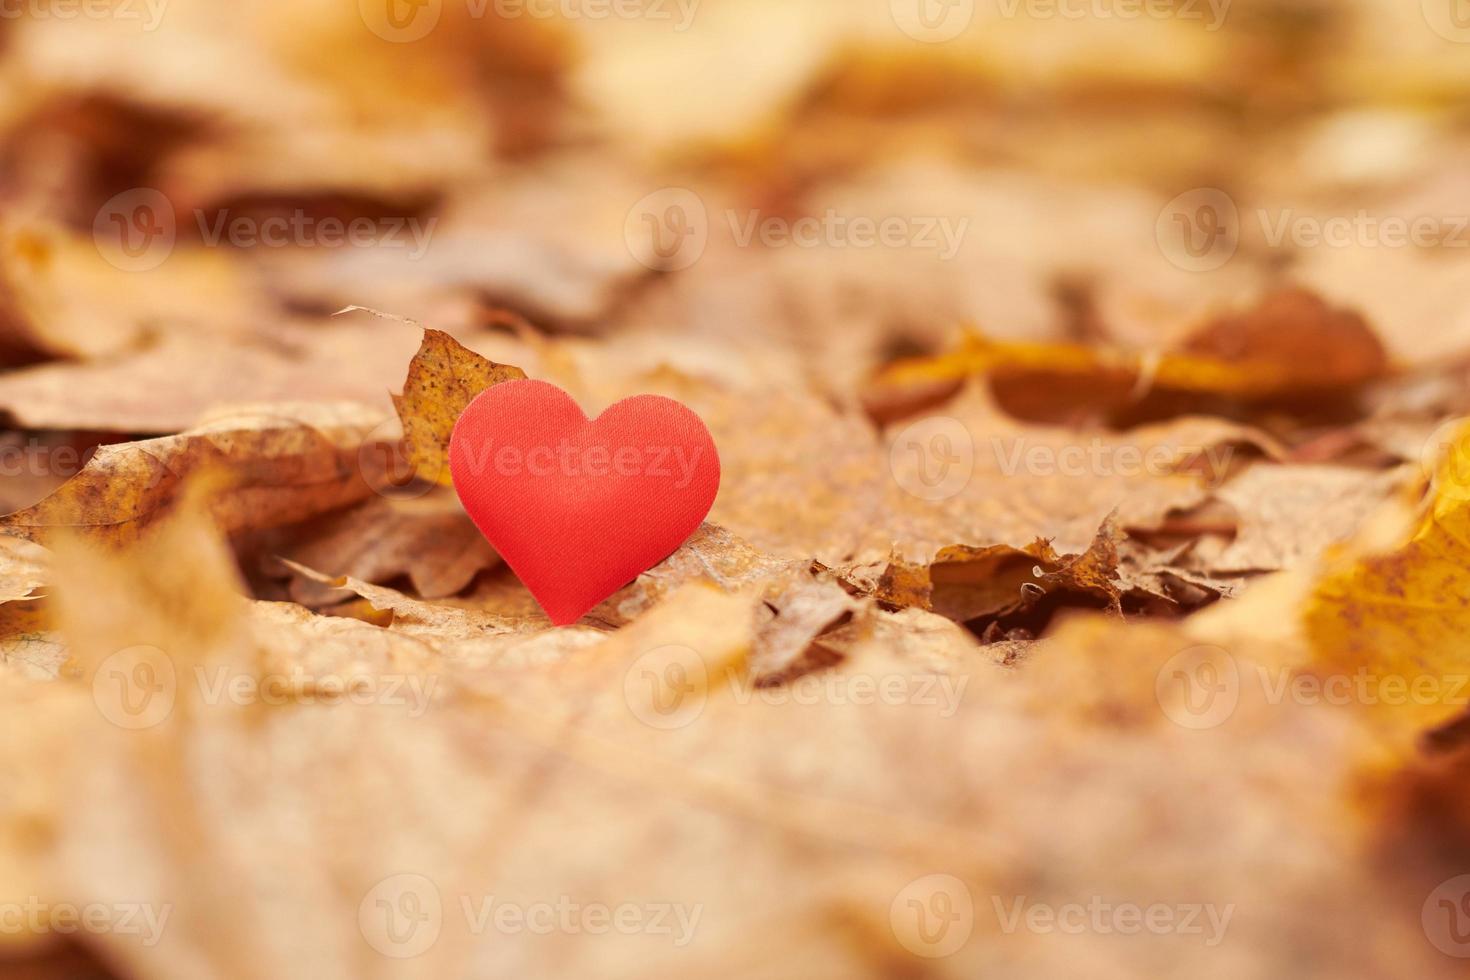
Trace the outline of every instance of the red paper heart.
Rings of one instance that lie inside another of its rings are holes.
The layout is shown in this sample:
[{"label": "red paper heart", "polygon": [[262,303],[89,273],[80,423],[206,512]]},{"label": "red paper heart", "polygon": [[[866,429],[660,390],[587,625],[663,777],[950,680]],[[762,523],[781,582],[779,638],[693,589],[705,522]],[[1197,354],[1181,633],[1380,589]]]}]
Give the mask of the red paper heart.
[{"label": "red paper heart", "polygon": [[480,394],[458,418],[449,444],[450,469],[456,491],[472,520],[558,626],[572,623],[604,599],[675,551],[698,527],[713,505],[721,477],[716,447],[704,423],[691,410],[671,399],[647,394],[619,401],[591,422],[566,392],[543,381],[524,380],[501,383]]}]

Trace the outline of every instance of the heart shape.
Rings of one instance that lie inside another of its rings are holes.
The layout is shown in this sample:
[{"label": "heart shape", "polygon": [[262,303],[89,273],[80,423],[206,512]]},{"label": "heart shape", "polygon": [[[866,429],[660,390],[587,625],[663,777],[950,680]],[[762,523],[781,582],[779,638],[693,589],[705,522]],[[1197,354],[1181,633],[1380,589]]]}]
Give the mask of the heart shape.
[{"label": "heart shape", "polygon": [[449,445],[450,471],[457,494],[472,520],[558,626],[572,623],[608,596],[674,552],[699,526],[714,503],[721,477],[716,446],[700,417],[677,401],[646,394],[619,401],[590,422],[573,399],[559,387],[543,381],[521,380],[496,384],[474,399],[456,422]]}]

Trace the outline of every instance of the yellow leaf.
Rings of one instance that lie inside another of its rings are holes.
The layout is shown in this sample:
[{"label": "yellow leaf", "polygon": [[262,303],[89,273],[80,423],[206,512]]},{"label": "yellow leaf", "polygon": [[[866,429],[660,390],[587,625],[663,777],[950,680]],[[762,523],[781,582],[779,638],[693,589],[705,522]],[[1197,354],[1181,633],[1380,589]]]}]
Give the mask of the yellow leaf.
[{"label": "yellow leaf", "polygon": [[1470,692],[1470,465],[1470,428],[1462,427],[1436,471],[1431,504],[1411,538],[1395,551],[1359,558],[1323,577],[1309,603],[1305,616],[1306,631],[1313,648],[1323,697],[1364,706],[1400,734],[1439,724],[1465,712]]},{"label": "yellow leaf", "polygon": [[458,417],[473,399],[487,388],[505,381],[526,379],[525,373],[518,367],[497,364],[469,350],[442,331],[426,329],[421,347],[410,363],[403,394],[393,399],[403,426],[407,456],[416,474],[427,481],[451,485],[448,458],[449,439]]}]

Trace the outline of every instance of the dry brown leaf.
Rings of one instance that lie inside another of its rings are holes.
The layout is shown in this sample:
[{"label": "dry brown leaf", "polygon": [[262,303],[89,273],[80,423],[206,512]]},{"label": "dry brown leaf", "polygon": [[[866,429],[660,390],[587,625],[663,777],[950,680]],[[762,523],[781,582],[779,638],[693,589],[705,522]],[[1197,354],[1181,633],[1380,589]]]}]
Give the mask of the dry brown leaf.
[{"label": "dry brown leaf", "polygon": [[178,249],[161,267],[141,272],[110,264],[93,240],[58,228],[30,225],[19,228],[0,228],[0,297],[8,293],[16,312],[9,318],[0,315],[0,347],[17,347],[53,357],[94,357],[124,354],[139,347],[160,329],[212,334],[233,325],[248,323],[259,298],[247,288],[243,272],[218,250]]},{"label": "dry brown leaf", "polygon": [[[278,546],[264,545],[274,553],[333,577],[350,577],[381,584],[406,575],[416,595],[430,600],[460,593],[480,572],[498,565],[500,560],[451,494],[439,490],[422,497],[381,497],[302,528],[284,528],[278,536],[285,540]],[[340,592],[297,577],[290,585],[291,599],[311,608],[340,601]]]},{"label": "dry brown leaf", "polygon": [[0,409],[15,424],[30,428],[149,434],[179,433],[222,405],[350,401],[387,405],[385,395],[401,380],[404,363],[414,350],[415,330],[391,324],[304,323],[298,319],[276,327],[240,333],[222,331],[208,335],[172,332],[145,348],[102,360],[45,364],[0,375]]},{"label": "dry brown leaf", "polygon": [[1019,424],[998,411],[987,397],[972,387],[951,402],[918,419],[890,426],[885,433],[890,474],[883,487],[882,522],[869,537],[868,551],[928,565],[940,550],[953,545],[1022,547],[1040,537],[1050,540],[1059,554],[1079,554],[1089,549],[1105,519],[1113,513],[1120,529],[1150,528],[1159,524],[1170,511],[1195,506],[1226,478],[1240,457],[1272,444],[1256,430],[1214,418],[1190,417],[1118,433],[1105,430]]},{"label": "dry brown leaf", "polygon": [[395,398],[395,406],[402,422],[408,460],[421,479],[447,486],[452,484],[447,455],[450,436],[457,418],[476,396],[491,386],[505,381],[524,379],[527,375],[517,367],[496,364],[469,350],[441,330],[426,329],[418,352],[410,363],[402,394]]},{"label": "dry brown leaf", "polygon": [[[1218,318],[1182,340],[1178,349],[1156,354],[1123,351],[1073,344],[994,341],[972,334],[957,351],[945,355],[896,363],[881,372],[864,398],[878,415],[922,397],[935,386],[974,375],[988,378],[997,398],[1013,415],[1044,421],[1148,412],[1145,397],[1161,407],[1152,411],[1181,414],[1207,397],[1227,397],[1249,402],[1348,396],[1388,374],[1388,359],[1381,343],[1359,315],[1329,307],[1320,297],[1303,289],[1271,293],[1250,310]],[[1310,354],[1320,348],[1333,351],[1329,358]]]},{"label": "dry brown leaf", "polygon": [[178,500],[189,477],[210,472],[218,481],[208,507],[218,525],[226,532],[261,529],[291,523],[356,502],[369,495],[380,473],[367,471],[380,454],[372,450],[385,416],[375,410],[355,405],[278,405],[230,409],[179,435],[102,447],[76,476],[34,507],[0,518],[0,530],[43,542],[64,529],[102,541],[121,542],[134,539]]},{"label": "dry brown leaf", "polygon": [[1247,468],[1216,491],[1214,498],[1227,504],[1235,511],[1233,539],[1216,554],[1198,555],[1189,567],[1215,574],[1273,571],[1313,564],[1331,547],[1348,541],[1374,512],[1403,490],[1409,478],[1402,469],[1375,472],[1343,467],[1260,463]]},{"label": "dry brown leaf", "polygon": [[[928,945],[890,913],[942,872],[955,876],[975,904],[962,943],[946,962],[967,976],[1024,960],[1028,976],[1047,976],[1084,954],[1121,977],[1154,967],[1206,977],[1230,977],[1235,961],[1314,964],[1310,974],[1448,975],[1420,942],[1418,907],[1383,907],[1395,873],[1352,861],[1361,845],[1357,820],[1323,834],[1320,816],[1353,812],[1355,740],[1328,714],[1244,698],[1221,729],[1196,731],[1174,723],[1155,686],[1184,639],[1167,630],[1081,622],[1043,644],[1044,671],[1006,676],[983,658],[936,656],[933,647],[858,643],[837,668],[764,692],[741,679],[752,633],[736,626],[747,607],[743,598],[692,585],[613,637],[564,657],[472,667],[443,679],[455,693],[426,712],[306,702],[255,709],[193,703],[151,730],[127,731],[100,722],[86,693],[64,684],[11,716],[19,726],[49,716],[47,765],[22,771],[36,786],[28,812],[49,828],[44,843],[16,837],[30,886],[53,902],[97,900],[114,880],[130,882],[132,901],[175,908],[156,946],[105,933],[96,939],[109,958],[138,973],[234,978],[237,948],[275,976],[302,976],[300,956],[326,943],[366,969],[381,965],[382,932],[361,932],[360,905],[430,889],[440,902],[433,946],[414,964],[448,972],[565,969],[620,973],[722,970],[790,976],[788,950],[800,947],[804,974],[880,977]],[[1003,929],[990,901],[1061,904],[1098,893],[1112,903],[1201,903],[1213,909],[1215,947],[1202,934],[1171,934],[1147,945]],[[489,894],[505,902],[666,903],[686,936],[567,933],[552,951],[527,932],[476,933],[455,908]],[[132,561],[71,582],[110,601],[67,609],[65,627],[95,662],[118,635],[176,644],[169,586]],[[7,766],[24,762],[36,736],[19,727],[0,753]],[[1096,819],[1168,800],[1167,818],[1145,821]],[[218,633],[188,661],[212,663],[236,641]],[[210,640],[207,624],[191,614],[194,641]],[[278,649],[286,661],[310,652],[307,644]],[[186,573],[200,586],[210,574],[193,564]],[[751,948],[754,930],[777,948]],[[1119,853],[1155,856],[1120,866]],[[277,884],[294,867],[293,889]]]}]

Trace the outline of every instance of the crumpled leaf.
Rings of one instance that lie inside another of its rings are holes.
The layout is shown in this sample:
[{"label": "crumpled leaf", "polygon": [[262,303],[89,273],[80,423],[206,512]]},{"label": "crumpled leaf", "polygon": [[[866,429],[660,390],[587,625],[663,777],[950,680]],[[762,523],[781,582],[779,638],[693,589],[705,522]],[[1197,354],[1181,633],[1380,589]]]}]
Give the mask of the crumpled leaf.
[{"label": "crumpled leaf", "polygon": [[527,375],[517,367],[496,364],[467,349],[441,330],[426,329],[418,352],[410,363],[402,394],[393,400],[402,423],[408,460],[421,479],[448,486],[452,484],[447,455],[450,436],[458,417],[476,396],[491,386],[505,381],[524,379]]},{"label": "crumpled leaf", "polygon": [[[1159,525],[1171,511],[1194,507],[1225,479],[1239,456],[1270,451],[1271,440],[1255,429],[1214,418],[1187,417],[1124,431],[1021,424],[999,412],[987,395],[972,386],[922,418],[894,424],[886,430],[889,469],[882,487],[882,527],[869,535],[868,558],[892,553],[912,563],[929,564],[940,549],[954,545],[1021,547],[1038,538],[1050,539],[1059,553],[1081,554],[1091,545],[1104,521],[1113,513],[1121,529],[1145,529]],[[945,494],[939,501],[926,498],[932,488]]]},{"label": "crumpled leaf", "polygon": [[[451,494],[436,492],[417,498],[380,497],[312,524],[307,529],[289,528],[281,532],[286,542],[270,550],[281,556],[334,577],[349,577],[380,584],[406,575],[415,594],[428,600],[453,595],[465,589],[479,572],[499,565],[499,558]],[[340,599],[340,592],[298,577],[290,583],[291,598],[305,606],[318,607]]]},{"label": "crumpled leaf", "polygon": [[230,532],[289,524],[364,499],[381,476],[370,467],[381,454],[363,449],[372,445],[384,417],[379,411],[355,404],[293,406],[284,404],[229,409],[178,435],[101,447],[77,475],[35,506],[0,518],[0,530],[45,543],[63,528],[104,542],[132,541],[179,500],[188,477],[208,472],[218,481],[207,505],[219,528]]}]

